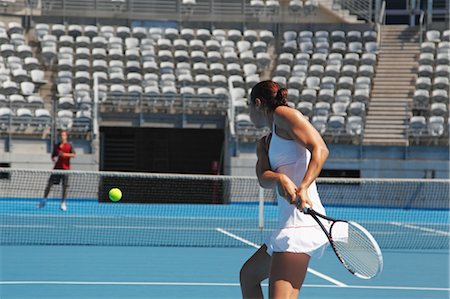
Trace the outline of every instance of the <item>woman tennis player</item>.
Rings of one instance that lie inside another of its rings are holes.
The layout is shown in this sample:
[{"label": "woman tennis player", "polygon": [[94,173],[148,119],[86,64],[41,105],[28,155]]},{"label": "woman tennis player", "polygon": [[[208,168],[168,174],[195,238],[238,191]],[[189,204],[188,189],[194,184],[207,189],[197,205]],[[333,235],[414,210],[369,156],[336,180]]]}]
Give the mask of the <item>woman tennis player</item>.
[{"label": "woman tennis player", "polygon": [[283,88],[273,81],[262,81],[252,89],[250,103],[250,117],[256,127],[270,126],[271,130],[270,134],[260,140],[257,145],[257,160],[256,171],[260,185],[265,188],[275,188],[279,210],[279,228],[267,238],[264,245],[244,264],[240,272],[240,281],[243,298],[264,298],[260,284],[262,280],[269,278],[269,298],[297,298],[305,277],[310,257],[320,257],[328,242],[321,229],[312,217],[301,212],[297,207],[297,202],[302,208],[307,204],[320,213],[325,213],[316,188],[315,180],[319,174],[328,155],[328,150],[325,143],[318,132],[300,112],[287,106],[287,89]]}]

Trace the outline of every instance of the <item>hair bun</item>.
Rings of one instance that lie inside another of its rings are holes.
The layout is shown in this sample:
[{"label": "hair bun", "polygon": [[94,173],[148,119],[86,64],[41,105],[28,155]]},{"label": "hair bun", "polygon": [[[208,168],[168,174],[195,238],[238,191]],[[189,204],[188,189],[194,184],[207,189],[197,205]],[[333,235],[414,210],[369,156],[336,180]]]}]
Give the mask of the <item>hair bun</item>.
[{"label": "hair bun", "polygon": [[275,98],[280,102],[285,103],[287,102],[288,90],[289,89],[284,88],[280,88],[277,92],[276,96]]},{"label": "hair bun", "polygon": [[287,101],[288,91],[286,88],[282,88],[279,84],[273,81],[269,80],[265,80],[258,83],[251,89],[250,99],[252,103],[256,103],[257,98],[261,102],[263,109],[269,111],[274,111],[277,107],[282,106],[287,106]]}]

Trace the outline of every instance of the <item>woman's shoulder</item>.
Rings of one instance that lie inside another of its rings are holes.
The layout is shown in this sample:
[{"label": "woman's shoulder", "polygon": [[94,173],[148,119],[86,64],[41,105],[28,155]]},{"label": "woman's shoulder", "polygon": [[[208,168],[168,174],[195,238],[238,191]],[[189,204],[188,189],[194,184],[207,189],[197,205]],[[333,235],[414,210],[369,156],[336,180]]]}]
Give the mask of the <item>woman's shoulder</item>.
[{"label": "woman's shoulder", "polygon": [[280,106],[275,109],[274,114],[274,121],[276,125],[281,125],[292,122],[297,120],[301,117],[301,113],[297,110],[288,106]]}]

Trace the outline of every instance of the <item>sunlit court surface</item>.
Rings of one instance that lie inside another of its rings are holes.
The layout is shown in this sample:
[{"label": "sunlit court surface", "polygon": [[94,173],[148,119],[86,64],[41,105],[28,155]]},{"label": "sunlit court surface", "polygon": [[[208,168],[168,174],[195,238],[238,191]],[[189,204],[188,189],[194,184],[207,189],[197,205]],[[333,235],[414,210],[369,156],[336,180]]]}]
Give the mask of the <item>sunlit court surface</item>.
[{"label": "sunlit court surface", "polygon": [[[70,210],[61,213],[58,200],[50,201],[44,209],[36,209],[36,199],[26,197],[31,191],[13,189],[22,181],[38,185],[51,172],[43,171],[9,171],[9,179],[1,181],[3,189],[23,196],[15,198],[3,198],[0,211],[2,252],[1,292],[2,298],[162,298],[212,298],[240,298],[239,271],[241,266],[276,226],[277,207],[268,192],[261,192],[255,179],[250,177],[226,177],[72,172],[71,185],[77,195],[69,201]],[[428,194],[439,198],[445,194],[446,181],[440,180],[426,183],[419,180],[348,180],[321,179],[318,186],[324,198],[339,198],[344,207],[335,206],[336,202],[330,201],[327,213],[335,217],[355,220],[365,226],[377,240],[383,253],[384,267],[382,273],[374,279],[364,280],[351,276],[328,247],[321,259],[312,259],[305,283],[301,292],[301,298],[380,298],[447,298],[449,294],[448,210],[437,209],[439,203],[437,199],[433,210],[416,209],[424,203],[417,200]],[[136,197],[133,204],[131,198],[115,202],[90,196],[108,196],[100,191],[109,184],[126,181],[134,185],[124,189]],[[377,189],[378,200],[382,203],[383,188],[389,188],[397,205],[409,203],[410,209],[350,206],[357,196],[361,206],[372,200]],[[177,192],[166,194],[167,189],[176,186],[186,201],[212,196],[217,204],[180,204]],[[139,203],[139,190],[146,186],[149,203]],[[193,184],[215,187],[205,191],[192,188]],[[350,187],[354,195],[341,198],[347,194]],[[267,281],[262,286],[267,296]],[[160,204],[161,200],[172,203]]]},{"label": "sunlit court surface", "polygon": [[[2,246],[3,263],[1,294],[3,298],[177,298],[237,298],[241,296],[238,279],[239,269],[243,262],[253,253],[253,249],[243,248],[211,248],[135,247],[31,246]],[[448,251],[432,251],[384,250],[385,266],[382,276],[370,281],[362,281],[352,277],[337,260],[332,251],[327,251],[322,259],[311,263],[311,268],[301,292],[301,298],[427,298],[448,298],[449,293],[448,278]],[[267,296],[267,284],[262,285]]]}]

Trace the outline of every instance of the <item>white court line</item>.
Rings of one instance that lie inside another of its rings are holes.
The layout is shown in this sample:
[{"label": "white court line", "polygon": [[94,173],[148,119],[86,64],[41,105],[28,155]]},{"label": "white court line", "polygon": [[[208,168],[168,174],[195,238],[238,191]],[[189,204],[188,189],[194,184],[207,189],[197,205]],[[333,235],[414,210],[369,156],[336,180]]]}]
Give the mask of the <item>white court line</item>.
[{"label": "white court line", "polygon": [[[0,211],[0,215],[9,216],[32,217],[39,218],[79,218],[112,219],[132,217],[134,218],[155,219],[175,219],[179,220],[180,218],[188,220],[243,220],[239,217],[205,217],[189,216],[185,217],[173,216],[145,216],[135,215],[129,216],[119,215],[115,216],[105,215],[79,215],[57,214],[40,214],[39,215],[37,211],[36,214],[20,213],[1,213]],[[372,221],[364,221],[365,224],[390,224],[402,226],[403,225],[407,225],[406,223],[394,222]],[[422,225],[433,225],[446,226],[450,227],[450,224],[446,223],[441,223],[427,222],[425,223],[419,223]],[[254,219],[250,217],[249,219]]]},{"label": "white court line", "polygon": [[260,247],[260,246],[252,242],[234,234],[225,230],[221,228],[216,228],[216,230],[228,236],[246,244],[257,249]]},{"label": "white court line", "polygon": [[[213,228],[206,228],[200,227],[192,228],[194,227],[164,226],[127,226],[105,225],[78,225],[69,225],[70,227],[79,228],[113,230],[119,229],[150,230],[180,230],[207,231],[211,231]],[[64,228],[60,225],[41,225],[35,224],[25,225],[18,224],[16,225],[0,224],[0,228],[47,228],[51,229],[58,228]],[[392,231],[372,231],[372,234],[378,236],[383,235],[387,235],[389,236],[397,234],[396,232]],[[261,229],[255,228],[248,228],[250,229],[242,228],[233,228],[234,231],[261,231]],[[404,224],[396,223],[389,223],[393,225],[404,226]],[[271,231],[270,229],[265,231]]]},{"label": "white court line", "polygon": [[[342,287],[346,287],[347,285],[335,279],[324,274],[313,269],[308,267],[307,271],[314,275],[315,275],[336,285]],[[244,243],[258,249],[260,246],[252,242],[234,234],[225,230],[221,228],[216,228],[216,230],[228,236]]]},{"label": "white court line", "polygon": [[112,226],[92,225],[73,225],[73,227],[82,228],[87,228],[108,229],[127,229],[148,230],[185,230],[192,231],[190,230],[201,231],[211,231],[212,229],[213,228],[195,227],[197,228],[189,227],[184,227],[172,226],[168,227],[158,226],[153,227],[149,226]]},{"label": "white court line", "polygon": [[388,223],[397,226],[404,227],[408,228],[432,233],[440,235],[450,236],[450,233],[446,231],[439,230],[423,227],[409,224],[396,222],[390,222]]},{"label": "white court line", "polygon": [[[241,285],[238,283],[226,283],[214,282],[210,283],[204,282],[132,282],[134,281],[127,282],[113,281],[109,282],[103,281],[0,281],[0,285],[132,285],[165,286],[220,286],[237,287]],[[368,289],[391,290],[429,291],[439,291],[450,292],[450,288],[424,287],[394,286],[368,286],[348,285],[344,286],[332,285],[310,284],[304,284],[303,287],[320,288],[335,288],[358,289]],[[263,282],[262,286],[267,286],[267,284]]]},{"label": "white court line", "polygon": [[[179,219],[188,220],[242,220],[242,217],[206,217],[188,216],[184,217],[176,216],[151,216],[129,215],[106,216],[102,215],[76,215],[58,214],[60,215],[54,214],[27,214],[5,213],[1,213],[0,211],[0,215],[5,216],[11,216],[18,217],[16,216],[24,217],[47,218],[84,218],[103,219],[101,218],[108,219],[118,219],[128,218],[151,219],[168,219],[181,220]],[[249,220],[255,219],[250,217],[244,219],[251,219]]]},{"label": "white court line", "polygon": [[[190,227],[168,226],[169,227],[157,226],[128,226],[98,225],[69,225],[69,227],[82,228],[108,229],[124,229],[147,230],[185,230],[192,231],[190,230],[199,231],[210,231],[214,229],[210,228],[196,227],[197,228]],[[55,225],[37,225],[33,224],[29,225],[1,225],[0,223],[0,228],[52,228],[50,229],[57,228],[67,228],[67,226]],[[256,228],[254,229],[237,229],[235,230],[248,231],[259,231],[261,230]]]},{"label": "white court line", "polygon": [[48,225],[36,225],[32,224],[34,225],[0,225],[1,228],[54,228],[58,226]]}]

